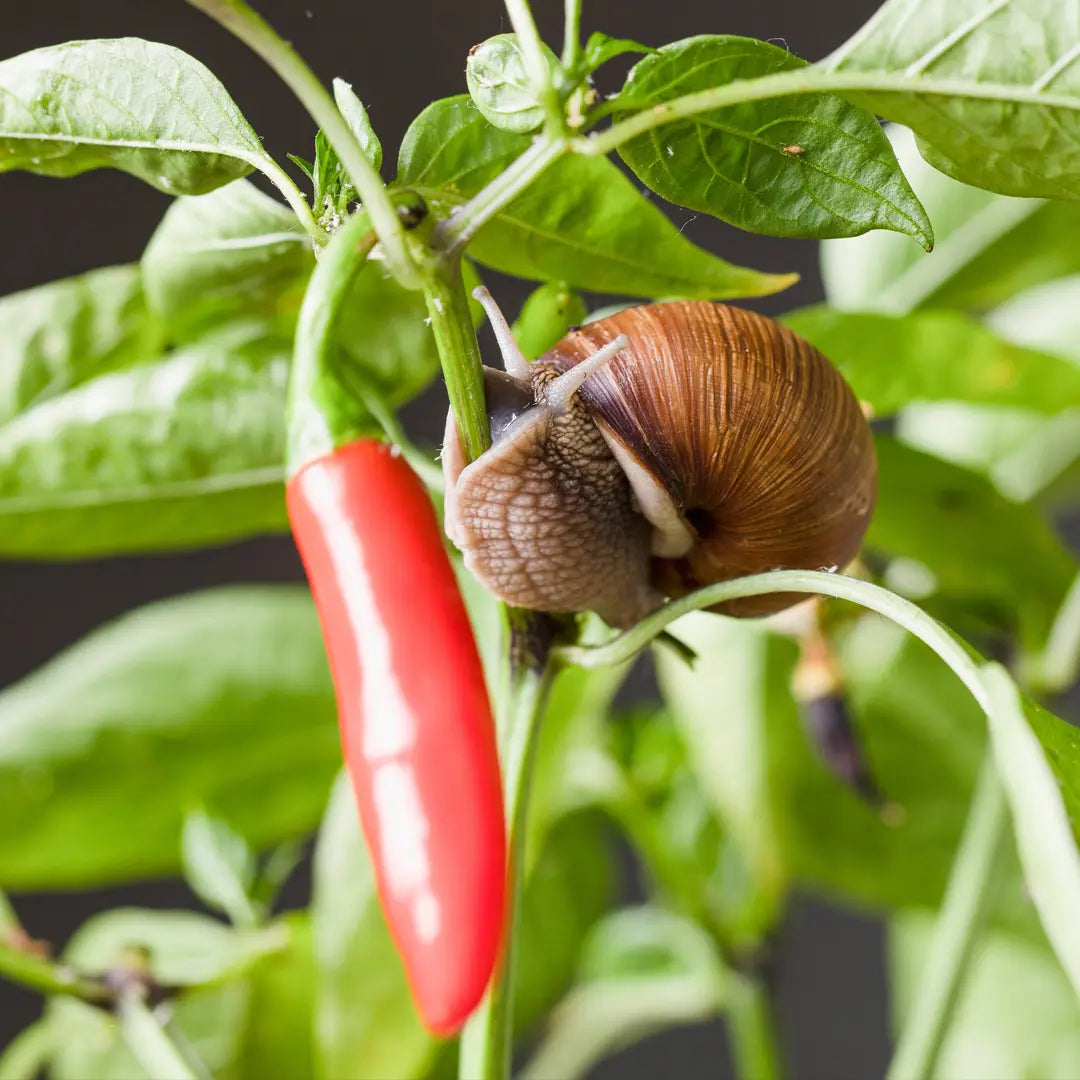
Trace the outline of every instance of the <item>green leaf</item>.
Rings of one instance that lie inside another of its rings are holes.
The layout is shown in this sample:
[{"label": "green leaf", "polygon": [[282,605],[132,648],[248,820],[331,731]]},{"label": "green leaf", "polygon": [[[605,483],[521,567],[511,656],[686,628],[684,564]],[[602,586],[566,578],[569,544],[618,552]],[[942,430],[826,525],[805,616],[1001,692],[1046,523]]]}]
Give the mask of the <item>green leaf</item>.
[{"label": "green leaf", "polygon": [[860,31],[817,67],[821,71],[851,77],[857,85],[850,95],[887,118],[909,125],[919,135],[921,152],[932,165],[956,179],[1005,194],[1063,199],[1080,196],[1080,24],[1064,16],[1058,0],[889,0]]},{"label": "green leaf", "polygon": [[242,179],[206,196],[178,199],[170,206],[147,246],[141,264],[149,305],[168,322],[173,336],[182,341],[193,341],[215,325],[237,318],[280,318],[286,326],[295,321],[305,285],[314,265],[309,237],[299,227],[292,211]]},{"label": "green leaf", "polygon": [[348,207],[357,197],[357,192],[337,154],[326,135],[321,130],[316,133],[313,173],[314,195],[313,200],[321,223],[327,228],[333,230],[340,226],[342,218]]},{"label": "green leaf", "polygon": [[822,305],[789,313],[781,320],[831,359],[859,397],[879,415],[890,415],[912,402],[953,401],[1019,408],[1053,414],[1067,407],[1080,405],[1080,367],[1066,360],[1011,343],[974,320],[958,312],[928,311],[901,316],[836,311]]},{"label": "green leaf", "polygon": [[[532,84],[516,33],[494,35],[469,51],[466,67],[466,80],[473,103],[486,120],[495,127],[507,132],[526,133],[541,127],[545,117],[544,107]],[[559,62],[549,48],[541,45],[553,81],[559,77]]]},{"label": "green leaf", "polygon": [[131,551],[177,550],[286,528],[282,481],[284,399],[288,370],[288,344],[265,339],[266,327],[256,324],[174,353],[161,361],[102,376],[30,409],[0,428],[0,554],[11,557],[66,558]]},{"label": "green leaf", "polygon": [[823,275],[828,301],[834,308],[901,314],[922,306],[986,309],[1031,286],[1080,269],[1080,249],[1070,241],[1080,224],[1080,207],[1073,203],[1013,198],[988,192],[951,179],[925,162],[918,152],[910,129],[888,124],[887,131],[900,165],[935,225],[935,249],[929,256],[900,236],[880,230],[855,238],[824,241],[821,250]]},{"label": "green leaf", "polygon": [[953,618],[985,613],[1000,630],[1019,627],[1023,643],[1031,649],[1043,643],[1060,603],[1075,574],[1076,566],[1036,508],[1011,504],[983,477],[907,447],[885,436],[876,442],[879,468],[879,497],[865,543],[872,550],[919,561],[933,573],[936,590],[958,603]]},{"label": "green leaf", "polygon": [[[972,1077],[1037,1077],[1041,1080],[1070,1080],[1080,1074],[1080,1017],[1075,996],[1047,945],[1013,934],[997,932],[980,936],[976,952],[965,975],[956,1013],[950,1020],[934,1076],[939,1078]],[[895,1029],[912,1005],[932,941],[933,919],[928,912],[904,912],[890,920],[888,950]]]},{"label": "green leaf", "polygon": [[55,1043],[53,1027],[46,1018],[34,1022],[17,1034],[0,1053],[0,1080],[36,1080],[43,1073],[51,1058]]},{"label": "green leaf", "polygon": [[97,375],[154,359],[164,346],[163,325],[148,312],[137,266],[115,266],[60,280],[0,298],[0,424],[12,418],[21,411],[80,384]]},{"label": "green leaf", "polygon": [[582,298],[564,282],[549,282],[535,289],[527,299],[512,327],[514,336],[525,356],[529,358],[537,358],[554,346],[571,327],[582,324],[587,317],[587,309]]},{"label": "green leaf", "polygon": [[729,978],[707,933],[695,924],[661,908],[643,907],[617,911],[598,924],[588,942],[581,962],[581,980],[553,1012],[545,1036],[520,1075],[521,1080],[573,1080],[587,1075],[592,1067],[605,1057],[653,1033],[674,1025],[698,1023],[716,1016],[728,993]]},{"label": "green leaf", "polygon": [[180,840],[185,812],[200,805],[212,806],[259,849],[305,833],[317,823],[332,778],[340,764],[335,705],[317,619],[305,589],[266,586],[213,590],[144,607],[103,627],[0,695],[0,879],[12,889],[73,889],[179,871]]},{"label": "green leaf", "polygon": [[182,828],[181,845],[184,876],[194,892],[210,907],[227,915],[233,924],[243,928],[256,925],[257,915],[250,897],[256,874],[255,855],[244,838],[221,819],[212,818],[201,809],[188,814]]},{"label": "green leaf", "polygon": [[353,90],[352,85],[339,78],[335,78],[332,83],[336,103],[350,129],[376,171],[381,168],[383,153],[381,143],[370,121],[367,111],[362,102]]},{"label": "green leaf", "polygon": [[600,32],[594,32],[589,35],[584,50],[584,67],[589,74],[615,57],[629,53],[651,54],[658,50],[630,39],[615,38]]},{"label": "green leaf", "polygon": [[392,1078],[403,1080],[423,1076],[435,1058],[437,1043],[422,1027],[412,1002],[401,963],[382,916],[372,870],[361,835],[354,797],[347,777],[342,775],[335,785],[315,850],[311,914],[317,971],[315,1002],[315,1028],[318,1059],[316,1074],[329,1080],[347,1076],[358,1080]]},{"label": "green leaf", "polygon": [[[911,236],[927,249],[933,246],[933,232],[928,217],[901,172],[888,141],[873,115],[832,94],[804,94],[746,103],[699,114],[654,129],[620,146],[619,154],[645,184],[670,202],[709,213],[744,229],[769,235],[816,238],[857,235],[872,229],[888,229]],[[806,67],[805,62],[777,46],[749,38],[725,35],[704,35],[669,44],[642,60],[632,69],[616,102],[620,108],[647,109],[681,96],[733,82]]]},{"label": "green leaf", "polygon": [[[527,190],[487,223],[469,247],[470,254],[483,264],[513,275],[541,281],[561,280],[576,288],[646,297],[676,296],[706,298],[760,295],[777,291],[794,282],[792,275],[768,275],[728,264],[688,242],[664,214],[641,196],[614,164],[604,158],[567,155],[548,168]],[[497,176],[530,145],[529,137],[501,131],[487,123],[468,97],[462,96],[433,102],[410,126],[400,151],[397,185],[418,191],[440,216],[446,217]]]},{"label": "green leaf", "polygon": [[0,63],[0,172],[18,168],[47,176],[67,177],[100,167],[120,168],[168,194],[201,194],[264,166],[269,160],[259,140],[221,84],[205,66],[177,48],[133,38],[70,42],[21,54]]},{"label": "green leaf", "polygon": [[995,762],[1009,804],[1025,884],[1056,955],[1070,981],[1076,996],[1080,998],[1080,928],[1075,917],[1075,897],[1080,894],[1080,854],[1073,822],[1080,821],[1080,732],[1021,697],[1009,674],[998,664],[987,664],[980,670],[989,700],[988,712]]}]

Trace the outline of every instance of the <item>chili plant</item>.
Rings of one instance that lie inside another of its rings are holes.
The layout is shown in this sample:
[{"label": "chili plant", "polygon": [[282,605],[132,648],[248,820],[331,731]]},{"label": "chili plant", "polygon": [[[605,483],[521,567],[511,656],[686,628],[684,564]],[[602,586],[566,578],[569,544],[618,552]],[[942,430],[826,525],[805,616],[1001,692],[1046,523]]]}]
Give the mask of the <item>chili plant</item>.
[{"label": "chili plant", "polygon": [[[346,1077],[507,1077],[515,1044],[527,1078],[580,1076],[610,1051],[665,1026],[724,1016],[741,1076],[781,1076],[769,967],[794,888],[811,889],[888,918],[897,1039],[892,1080],[939,1075],[1075,1076],[1080,1070],[1080,856],[1080,735],[1047,709],[1074,682],[1080,657],[1080,579],[1050,520],[1077,503],[1080,379],[1077,369],[1080,25],[1050,0],[889,0],[853,38],[812,64],[771,43],[718,34],[651,46],[581,30],[581,0],[567,0],[560,52],[541,41],[526,0],[505,0],[510,29],[469,53],[465,87],[417,116],[390,167],[357,86],[324,87],[290,45],[243,0],[189,0],[256,51],[298,96],[317,127],[313,159],[273,160],[221,82],[196,59],[167,44],[130,39],[69,42],[0,61],[0,166],[59,178],[109,166],[176,197],[137,265],[102,268],[0,300],[0,555],[41,560],[177,550],[295,528],[320,609],[296,586],[210,589],[125,614],[0,695],[0,881],[8,892],[93,886],[179,871],[220,915],[119,909],[93,917],[56,958],[0,903],[0,974],[46,995],[45,1013],[0,1058],[3,1077]],[[431,505],[444,497],[433,450],[410,443],[396,412],[443,373],[459,467],[485,453],[492,435],[472,297],[487,268],[538,283],[512,329],[525,358],[537,358],[590,313],[591,297],[743,301],[783,290],[793,279],[730,263],[686,240],[651,195],[757,233],[821,241],[827,302],[781,318],[834,362],[875,423],[879,497],[861,555],[851,566],[775,570],[716,583],[660,605],[618,633],[584,612],[557,617],[501,606],[449,558]],[[630,711],[612,704],[631,662],[652,646],[663,703]],[[317,827],[310,908],[274,915],[277,890]],[[612,832],[630,845],[645,872],[647,899],[617,907]],[[703,609],[778,593],[819,598],[770,620],[735,619]],[[601,98],[595,72],[626,53],[634,60],[621,89]],[[339,709],[351,782],[340,780]],[[245,179],[259,171],[281,199]]]}]

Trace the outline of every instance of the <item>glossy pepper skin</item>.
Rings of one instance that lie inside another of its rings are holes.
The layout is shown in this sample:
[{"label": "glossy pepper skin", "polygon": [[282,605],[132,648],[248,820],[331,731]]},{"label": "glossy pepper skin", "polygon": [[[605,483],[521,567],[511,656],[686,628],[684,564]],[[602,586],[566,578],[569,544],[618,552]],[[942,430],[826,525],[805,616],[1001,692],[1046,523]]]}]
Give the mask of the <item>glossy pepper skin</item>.
[{"label": "glossy pepper skin", "polygon": [[344,752],[389,927],[402,956],[416,1005],[425,1024],[439,1035],[455,1032],[482,998],[498,957],[504,922],[506,847],[501,784],[489,697],[473,634],[434,511],[418,478],[391,446],[361,439],[307,463],[287,485],[288,513],[319,613],[337,697]]}]

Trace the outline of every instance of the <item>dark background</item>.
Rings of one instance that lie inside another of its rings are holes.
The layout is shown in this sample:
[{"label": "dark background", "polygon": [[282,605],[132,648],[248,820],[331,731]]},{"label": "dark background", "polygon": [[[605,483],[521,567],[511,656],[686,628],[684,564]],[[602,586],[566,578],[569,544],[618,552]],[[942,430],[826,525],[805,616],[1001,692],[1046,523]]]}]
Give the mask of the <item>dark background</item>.
[{"label": "dark background", "polygon": [[[312,64],[320,78],[346,77],[366,103],[392,169],[394,150],[411,119],[432,99],[464,91],[464,58],[472,44],[510,28],[498,0],[475,0],[454,6],[438,0],[257,0],[257,6]],[[164,557],[110,559],[74,564],[0,563],[0,686],[11,683],[108,618],[155,599],[222,582],[303,580],[290,539],[262,538],[219,549]],[[863,1080],[883,1074],[888,1048],[881,928],[877,922],[804,897],[792,911],[780,974],[782,1030],[794,1077],[800,1080]],[[66,40],[133,35],[167,42],[191,53],[215,71],[278,161],[289,151],[310,157],[313,131],[306,114],[282,84],[245,47],[180,0],[51,0],[47,3],[9,5],[0,17],[0,58]],[[123,173],[99,171],[61,182],[17,173],[0,175],[0,295],[105,264],[136,260],[169,200]],[[656,45],[698,33],[733,33],[773,40],[808,60],[820,59],[858,28],[877,7],[876,0],[763,0],[702,4],[687,0],[586,0],[583,28]],[[770,314],[821,298],[815,243],[750,236],[707,218],[672,208],[672,215],[694,241],[735,262],[765,270],[801,272],[802,282],[779,297],[753,302]],[[661,1034],[611,1060],[595,1072],[597,1079],[730,1076],[722,1026],[710,1024]],[[17,896],[16,904],[31,933],[61,944],[88,915],[117,903],[157,907],[198,906],[182,882],[166,881],[86,893]],[[0,1048],[39,1012],[40,1000],[0,981]],[[408,410],[408,423],[417,435],[433,443],[438,439],[446,401],[438,388]],[[560,0],[533,0],[542,34],[559,51],[562,8]],[[527,284],[484,274],[503,307],[513,313],[528,292]],[[286,889],[286,903],[302,904],[307,896],[306,870],[299,871]],[[614,90],[623,71],[617,61],[600,73],[600,90]],[[649,693],[648,678],[640,678],[639,692]]]}]

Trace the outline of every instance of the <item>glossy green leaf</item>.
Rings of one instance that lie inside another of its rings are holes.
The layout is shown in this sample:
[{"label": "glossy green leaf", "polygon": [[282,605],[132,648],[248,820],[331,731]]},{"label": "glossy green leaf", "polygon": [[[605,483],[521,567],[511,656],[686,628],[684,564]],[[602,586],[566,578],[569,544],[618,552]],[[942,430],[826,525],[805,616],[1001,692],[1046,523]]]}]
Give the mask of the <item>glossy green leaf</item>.
[{"label": "glossy green leaf", "polygon": [[130,551],[175,550],[286,528],[282,480],[285,387],[288,373],[288,344],[264,340],[264,326],[233,328],[229,335],[170,354],[165,360],[102,376],[28,410],[0,428],[0,555],[36,558],[67,558]]},{"label": "glossy green leaf", "polygon": [[582,324],[587,317],[587,309],[581,297],[564,282],[549,282],[535,289],[527,299],[512,327],[514,336],[525,356],[531,359],[539,357],[558,342],[571,327]]},{"label": "glossy green leaf", "polygon": [[889,0],[866,25],[817,68],[853,78],[858,85],[851,95],[888,118],[909,125],[919,136],[921,153],[938,169],[965,182],[1009,195],[1060,198],[1080,198],[1080,23],[1066,16],[1058,0]]},{"label": "glossy green leaf", "polygon": [[354,796],[344,773],[335,785],[315,850],[311,914],[317,972],[315,996],[315,1026],[318,1060],[315,1074],[328,1080],[346,1076],[360,1080],[379,1080],[390,1076],[404,1080],[425,1075],[439,1047],[421,1025],[410,996],[401,962],[386,927],[376,892],[374,874],[363,843]]},{"label": "glossy green leaf", "polygon": [[594,32],[589,35],[584,48],[584,64],[586,71],[591,73],[604,64],[618,56],[630,53],[639,53],[648,54],[657,51],[650,46],[645,45],[631,39],[615,38],[601,32]]},{"label": "glossy green leaf", "polygon": [[708,934],[695,924],[661,908],[643,907],[617,911],[598,924],[587,943],[581,963],[580,981],[553,1012],[544,1038],[520,1075],[522,1080],[577,1080],[606,1056],[647,1036],[675,1025],[698,1023],[716,1016],[729,992],[729,978]]},{"label": "glossy green leaf", "polygon": [[103,627],[0,695],[0,881],[13,890],[82,887],[179,871],[183,819],[188,810],[203,804],[224,817],[259,849],[308,832],[318,821],[332,777],[340,764],[335,705],[317,620],[306,591],[291,587],[237,587],[208,591],[142,608]]},{"label": "glossy green leaf", "polygon": [[100,374],[157,358],[164,344],[164,326],[148,311],[137,266],[113,266],[0,297],[0,424],[26,409]]},{"label": "glossy green leaf", "polygon": [[167,321],[174,336],[183,341],[195,339],[209,327],[229,319],[250,317],[296,319],[304,286],[314,265],[310,240],[288,208],[243,179],[207,195],[177,199],[167,211],[145,251],[141,264],[147,297],[152,308]]},{"label": "glossy green leaf", "polygon": [[258,921],[250,896],[255,881],[256,869],[255,855],[244,838],[223,821],[199,809],[187,815],[182,828],[181,847],[184,877],[192,889],[207,906],[223,913],[237,926],[252,926]]},{"label": "glossy green leaf", "polygon": [[[473,258],[495,269],[533,280],[562,280],[574,287],[646,297],[676,296],[706,298],[760,295],[777,291],[795,280],[789,275],[770,275],[731,265],[692,245],[660,210],[642,197],[614,164],[602,158],[568,155],[551,166],[522,194],[486,224],[468,248]],[[418,191],[440,216],[446,216],[480,190],[530,146],[530,138],[498,130],[486,122],[467,96],[433,102],[410,126],[400,152],[397,184]]]},{"label": "glossy green leaf", "polygon": [[[940,1080],[961,1077],[1009,1078],[1014,1077],[1037,1077],[1041,1080],[1070,1080],[1080,1074],[1080,1014],[1075,997],[1051,951],[1044,944],[1013,933],[997,932],[980,935],[976,952],[967,971],[955,1015],[950,1020],[934,1076]],[[927,912],[905,912],[890,920],[888,946],[894,1025],[898,1031],[902,1018],[912,1006],[931,945],[934,920]]]},{"label": "glossy green leaf", "polygon": [[[620,146],[619,154],[647,186],[671,202],[711,214],[747,230],[771,235],[816,238],[857,235],[872,229],[889,229],[913,237],[925,249],[934,245],[930,221],[897,164],[888,141],[873,115],[833,94],[805,94],[745,103],[699,114],[654,129]],[[681,96],[739,80],[748,80],[806,67],[805,62],[778,46],[748,38],[725,35],[704,35],[669,44],[636,64],[618,98],[619,107],[647,109]]]},{"label": "glossy green leaf", "polygon": [[133,38],[78,41],[39,49],[0,61],[0,172],[18,168],[50,176],[67,177],[101,166],[127,171],[167,194],[201,194],[264,166],[268,159],[260,141],[216,77],[201,63],[175,47]]},{"label": "glossy green leaf", "polygon": [[937,590],[959,604],[955,615],[969,618],[982,611],[999,630],[1019,627],[1024,643],[1033,648],[1044,640],[1077,567],[1036,508],[1011,504],[982,476],[917,451],[884,436],[877,439],[879,471],[879,497],[866,539],[866,546],[874,551],[913,559],[932,570]]},{"label": "glossy green leaf", "polygon": [[934,223],[935,249],[928,255],[899,235],[880,230],[855,238],[824,241],[821,249],[823,277],[829,304],[837,309],[902,314],[922,306],[986,309],[1035,284],[1080,270],[1080,250],[1071,239],[1080,225],[1080,207],[1074,203],[1014,198],[996,194],[961,183],[937,171],[919,155],[911,130],[897,125],[886,126],[900,165]]},{"label": "glossy green leaf", "polygon": [[383,158],[383,149],[369,118],[367,111],[359,97],[354,92],[351,84],[339,78],[335,78],[332,83],[336,103],[350,129],[376,171],[380,169]]},{"label": "glossy green leaf", "polygon": [[[466,79],[471,99],[479,111],[490,124],[504,131],[519,133],[530,132],[542,126],[545,115],[544,108],[527,72],[527,65],[516,34],[498,34],[475,46],[469,53],[466,65]],[[557,57],[545,46],[541,46],[552,80],[558,79],[559,67]]]},{"label": "glossy green leaf", "polygon": [[813,344],[837,366],[859,398],[869,404],[877,415],[890,415],[912,402],[953,401],[1020,408],[1048,414],[1080,405],[1080,366],[1058,357],[1014,344],[959,312],[927,311],[901,316],[836,311],[823,305],[787,313],[782,321]]}]

